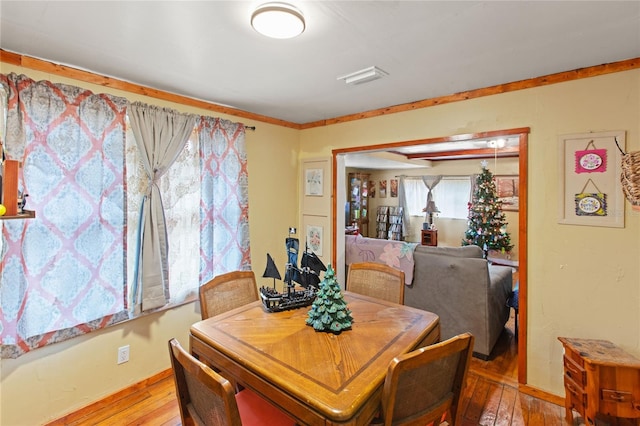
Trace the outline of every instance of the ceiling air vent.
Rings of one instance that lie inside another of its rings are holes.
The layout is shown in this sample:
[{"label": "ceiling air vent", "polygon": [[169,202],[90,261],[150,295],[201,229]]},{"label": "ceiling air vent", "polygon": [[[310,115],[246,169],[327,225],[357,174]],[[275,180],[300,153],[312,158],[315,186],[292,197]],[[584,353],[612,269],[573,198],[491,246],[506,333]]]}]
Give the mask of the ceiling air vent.
[{"label": "ceiling air vent", "polygon": [[346,84],[355,85],[364,83],[379,79],[390,74],[375,66],[372,66],[337,78],[339,80],[344,80]]}]

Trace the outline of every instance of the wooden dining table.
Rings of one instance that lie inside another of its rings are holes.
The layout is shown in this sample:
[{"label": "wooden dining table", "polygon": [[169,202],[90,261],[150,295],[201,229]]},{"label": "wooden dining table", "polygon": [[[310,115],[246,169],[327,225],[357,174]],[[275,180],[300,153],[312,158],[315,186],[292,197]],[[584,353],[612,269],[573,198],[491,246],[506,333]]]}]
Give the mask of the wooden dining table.
[{"label": "wooden dining table", "polygon": [[316,331],[305,323],[309,307],[274,313],[266,312],[260,302],[254,302],[208,319],[193,324],[190,330],[190,349],[193,355],[220,372],[229,379],[256,392],[290,415],[301,425],[368,425],[379,409],[383,384],[390,361],[396,356],[439,341],[440,327],[438,316],[433,313],[349,292],[342,292],[354,319],[352,328],[337,334]]}]

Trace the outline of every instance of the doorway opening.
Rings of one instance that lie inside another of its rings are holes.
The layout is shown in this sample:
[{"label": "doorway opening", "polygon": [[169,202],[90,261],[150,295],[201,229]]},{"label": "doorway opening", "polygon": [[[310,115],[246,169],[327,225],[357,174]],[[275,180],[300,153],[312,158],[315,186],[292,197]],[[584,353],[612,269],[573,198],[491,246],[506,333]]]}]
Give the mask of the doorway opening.
[{"label": "doorway opening", "polygon": [[[517,345],[518,357],[518,382],[526,385],[527,325],[527,186],[528,142],[529,128],[510,129],[408,141],[393,142],[382,144],[347,148],[333,150],[332,209],[333,215],[332,228],[332,241],[333,265],[345,264],[345,217],[344,210],[347,199],[346,188],[346,176],[347,160],[351,157],[374,153],[378,156],[383,153],[401,156],[409,161],[447,161],[463,159],[492,159],[509,156],[518,158],[518,188],[519,198],[518,221],[518,239],[517,243],[518,255],[519,308],[518,313]],[[500,139],[507,141],[504,146],[490,145]]]}]

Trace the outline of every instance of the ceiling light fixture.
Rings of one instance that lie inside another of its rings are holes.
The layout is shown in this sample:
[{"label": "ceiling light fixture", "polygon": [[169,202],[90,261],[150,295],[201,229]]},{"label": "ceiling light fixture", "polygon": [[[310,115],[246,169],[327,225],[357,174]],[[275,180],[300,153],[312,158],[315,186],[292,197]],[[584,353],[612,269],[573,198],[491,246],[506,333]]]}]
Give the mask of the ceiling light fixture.
[{"label": "ceiling light fixture", "polygon": [[495,140],[491,140],[487,141],[487,146],[490,148],[501,148],[505,147],[506,143],[506,140],[504,139],[499,139]]},{"label": "ceiling light fixture", "polygon": [[301,34],[305,29],[305,21],[302,12],[293,6],[286,3],[272,2],[274,3],[266,3],[256,8],[251,17],[251,26],[258,32],[264,35],[272,38],[283,39],[292,38]]},{"label": "ceiling light fixture", "polygon": [[375,66],[371,66],[362,70],[343,76],[336,78],[339,80],[344,80],[346,84],[351,84],[355,85],[379,79],[390,74]]}]

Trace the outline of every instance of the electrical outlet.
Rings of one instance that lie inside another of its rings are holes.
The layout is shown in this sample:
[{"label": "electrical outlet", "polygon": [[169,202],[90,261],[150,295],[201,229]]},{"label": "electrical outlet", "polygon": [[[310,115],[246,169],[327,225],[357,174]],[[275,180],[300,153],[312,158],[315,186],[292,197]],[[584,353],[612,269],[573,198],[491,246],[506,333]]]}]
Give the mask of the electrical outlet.
[{"label": "electrical outlet", "polygon": [[119,348],[118,349],[118,353],[117,364],[121,364],[129,361],[130,346],[126,345]]},{"label": "electrical outlet", "polygon": [[289,234],[296,234],[297,229],[294,227],[290,227],[289,230]]}]

